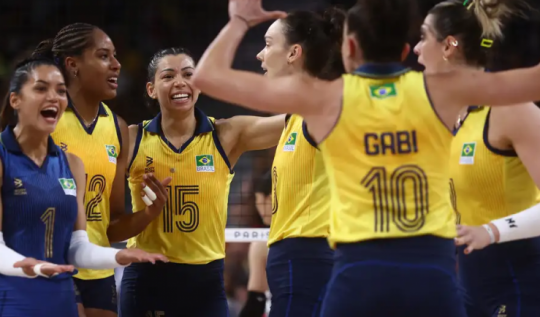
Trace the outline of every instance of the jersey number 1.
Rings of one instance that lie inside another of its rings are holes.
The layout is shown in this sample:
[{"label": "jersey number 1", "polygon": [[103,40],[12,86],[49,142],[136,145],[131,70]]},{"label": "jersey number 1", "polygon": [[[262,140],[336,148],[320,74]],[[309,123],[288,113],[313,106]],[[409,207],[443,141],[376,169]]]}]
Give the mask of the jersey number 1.
[{"label": "jersey number 1", "polygon": [[55,212],[55,208],[49,208],[41,215],[41,221],[45,224],[45,258],[53,258],[53,238],[54,232]]},{"label": "jersey number 1", "polygon": [[[389,225],[391,221],[400,231],[407,232],[415,232],[420,230],[425,224],[425,216],[429,212],[428,189],[428,181],[425,172],[419,167],[415,165],[403,165],[394,170],[388,179],[386,167],[373,167],[360,183],[371,192],[373,198],[374,218],[374,224],[375,232],[390,232]],[[414,206],[407,206],[406,202],[407,198],[407,193],[409,193],[409,197],[414,197]]]}]

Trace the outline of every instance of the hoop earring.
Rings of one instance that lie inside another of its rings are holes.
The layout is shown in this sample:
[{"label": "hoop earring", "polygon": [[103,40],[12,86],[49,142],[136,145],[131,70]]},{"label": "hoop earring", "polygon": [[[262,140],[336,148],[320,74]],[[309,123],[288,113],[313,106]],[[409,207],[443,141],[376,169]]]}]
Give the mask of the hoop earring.
[{"label": "hoop earring", "polygon": [[459,43],[458,42],[457,40],[456,40],[451,43],[454,47],[457,47]]},{"label": "hoop earring", "polygon": [[445,56],[443,56],[443,60],[447,62],[448,62],[448,58]]}]

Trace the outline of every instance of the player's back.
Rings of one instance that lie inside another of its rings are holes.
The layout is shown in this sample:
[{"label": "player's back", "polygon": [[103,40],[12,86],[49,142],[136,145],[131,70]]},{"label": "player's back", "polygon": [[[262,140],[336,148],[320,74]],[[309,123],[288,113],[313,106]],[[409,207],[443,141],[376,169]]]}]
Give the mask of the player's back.
[{"label": "player's back", "polygon": [[[452,137],[450,130],[440,121],[430,102],[422,74],[411,71],[397,64],[368,64],[359,68],[355,73],[343,76],[343,93],[341,113],[332,131],[320,145],[332,190],[330,241],[336,248],[334,271],[327,292],[321,316],[348,316],[353,312],[370,316],[397,316],[401,315],[453,317],[466,316],[458,288],[455,267],[455,216],[451,207],[448,191],[448,159]],[[387,304],[388,298],[392,298],[392,305]],[[364,293],[361,298],[352,294]]]},{"label": "player's back", "polygon": [[[2,193],[2,230],[6,245],[21,255],[57,264],[66,264],[68,250],[77,216],[76,185],[65,154],[49,138],[48,155],[41,167],[37,165],[23,153],[16,140],[11,126],[1,133],[0,157],[3,165]],[[54,303],[66,303],[66,297],[75,308],[72,275],[66,273],[51,279],[39,278],[33,279],[0,275],[0,293],[4,294],[0,311],[6,316],[48,316],[55,313],[39,311],[42,302],[52,309],[63,309],[67,317],[70,307],[57,307]]]},{"label": "player's back", "polygon": [[452,135],[440,120],[430,104],[421,73],[409,71],[398,76],[380,78],[366,77],[359,73],[344,76],[344,90],[342,111],[339,119],[330,135],[321,144],[333,195],[332,204],[333,209],[331,243],[355,242],[369,239],[407,237],[429,234],[449,238],[455,236],[454,222],[448,195],[448,167],[447,163]]},{"label": "player's back", "polygon": [[[107,230],[110,220],[110,198],[117,165],[117,158],[120,151],[121,136],[116,115],[102,102],[99,107],[98,118],[88,127],[81,118],[71,102],[57,125],[52,137],[62,150],[75,154],[83,161],[86,173],[85,209],[87,217],[87,230],[91,243],[106,247],[111,246],[107,237]],[[93,270],[81,269],[76,277],[85,280],[106,278],[114,274],[114,270]]]}]

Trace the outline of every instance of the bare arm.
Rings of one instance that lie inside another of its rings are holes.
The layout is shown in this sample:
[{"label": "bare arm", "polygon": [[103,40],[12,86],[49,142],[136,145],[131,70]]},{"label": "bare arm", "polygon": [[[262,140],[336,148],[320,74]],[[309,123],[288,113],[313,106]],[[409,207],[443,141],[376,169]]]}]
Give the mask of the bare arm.
[{"label": "bare arm", "polygon": [[285,115],[279,115],[270,117],[244,116],[236,116],[228,119],[216,120],[216,128],[218,129],[220,141],[222,144],[232,165],[234,165],[243,153],[249,151],[267,149],[277,145],[284,127],[285,121]]},{"label": "bare arm", "polygon": [[540,100],[540,89],[538,89],[538,82],[540,79],[540,66],[536,66],[529,68],[517,69],[508,71],[492,73],[488,73],[476,70],[462,70],[436,74],[426,74],[426,80],[431,96],[435,103],[443,103],[451,100],[453,104],[464,105],[479,105],[502,106],[514,105],[529,102],[532,100]]},{"label": "bare arm", "polygon": [[265,242],[252,242],[250,245],[248,257],[249,261],[249,272],[248,291],[253,291],[262,293],[266,292],[268,288],[266,272],[266,265],[268,253],[268,248]]},{"label": "bare arm", "polygon": [[125,210],[125,178],[129,157],[130,161],[133,153],[137,130],[137,126],[132,126],[128,128],[125,122],[119,118],[119,122],[122,133],[122,150],[119,156],[118,164],[112,192],[111,203],[111,221],[107,233],[111,243],[123,241],[137,235],[145,229],[147,225],[153,221],[159,214],[166,200],[166,191],[165,186],[170,182],[170,178],[165,179],[163,183],[158,181],[153,175],[146,175],[145,180],[146,184],[158,197],[154,204],[139,212],[127,214]]},{"label": "bare arm", "polygon": [[306,118],[315,115],[325,115],[325,112],[339,105],[342,83],[341,79],[331,82],[322,81],[299,76],[289,76],[278,78],[270,78],[254,73],[231,69],[234,56],[240,42],[247,30],[245,23],[237,18],[233,18],[224,28],[207,50],[198,65],[193,78],[193,83],[205,93],[215,98],[256,110],[275,113],[296,113]]},{"label": "bare arm", "polygon": [[537,187],[540,188],[540,109],[533,103],[519,105],[512,107],[505,107],[497,108],[497,115],[500,119],[496,123],[502,130],[501,132],[507,137],[510,143],[527,169],[530,175],[535,182]]},{"label": "bare arm", "polygon": [[76,185],[77,212],[77,217],[76,222],[74,227],[74,231],[81,230],[86,230],[86,214],[84,206],[84,197],[86,189],[86,181],[85,170],[84,165],[81,159],[72,153],[66,152],[66,156],[68,160],[69,166],[74,178]]}]

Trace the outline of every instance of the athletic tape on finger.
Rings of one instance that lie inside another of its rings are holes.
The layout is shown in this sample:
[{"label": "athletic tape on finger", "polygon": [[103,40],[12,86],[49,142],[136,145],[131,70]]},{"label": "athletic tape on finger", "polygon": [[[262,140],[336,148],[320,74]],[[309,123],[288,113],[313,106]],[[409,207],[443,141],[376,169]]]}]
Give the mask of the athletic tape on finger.
[{"label": "athletic tape on finger", "polygon": [[142,197],[143,202],[148,206],[149,206],[153,205],[153,201],[149,199],[147,195],[146,195]]},{"label": "athletic tape on finger", "polygon": [[153,201],[157,199],[157,197],[155,193],[147,186],[146,185],[143,189],[143,190],[151,201]]},{"label": "athletic tape on finger", "polygon": [[50,277],[42,273],[41,268],[43,267],[44,263],[40,263],[36,265],[33,268],[34,273],[38,276],[42,276],[43,277],[48,278]]}]

